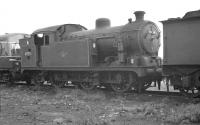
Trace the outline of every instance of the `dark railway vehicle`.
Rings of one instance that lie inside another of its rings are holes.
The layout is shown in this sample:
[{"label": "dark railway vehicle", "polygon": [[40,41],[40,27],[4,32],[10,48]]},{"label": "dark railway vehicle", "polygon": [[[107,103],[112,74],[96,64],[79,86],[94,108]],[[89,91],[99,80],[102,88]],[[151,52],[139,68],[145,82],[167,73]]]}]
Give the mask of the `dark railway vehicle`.
[{"label": "dark railway vehicle", "polygon": [[13,80],[20,80],[21,78],[21,74],[20,70],[21,62],[20,52],[19,39],[23,38],[27,35],[26,34],[16,33],[11,33],[13,34],[9,34],[1,35],[0,38],[0,82],[9,82]]},{"label": "dark railway vehicle", "polygon": [[192,91],[194,94],[195,90],[197,93],[200,89],[200,56],[199,52],[200,44],[200,10],[198,11],[193,11],[186,13],[184,17],[182,18],[178,18],[170,19],[163,21],[162,20],[163,26],[163,32],[164,50],[163,71],[164,75],[167,76],[171,83],[175,88],[180,90],[182,92],[187,92]]},{"label": "dark railway vehicle", "polygon": [[122,26],[110,27],[110,20],[106,18],[101,18],[96,20],[96,29],[92,30],[88,30],[83,26],[75,24],[66,24],[40,29],[32,33],[31,38],[20,39],[22,64],[21,65],[23,73],[26,75],[28,83],[33,82],[40,83],[47,81],[61,86],[68,83],[79,85],[86,90],[90,90],[98,86],[112,87],[113,91],[122,92],[127,91],[132,87],[135,89],[140,91],[149,87],[152,81],[161,81],[160,62],[160,58],[157,56],[160,45],[160,32],[157,26],[153,22],[144,20],[144,12],[142,11],[135,12],[136,20],[132,21],[130,18],[128,23]]}]

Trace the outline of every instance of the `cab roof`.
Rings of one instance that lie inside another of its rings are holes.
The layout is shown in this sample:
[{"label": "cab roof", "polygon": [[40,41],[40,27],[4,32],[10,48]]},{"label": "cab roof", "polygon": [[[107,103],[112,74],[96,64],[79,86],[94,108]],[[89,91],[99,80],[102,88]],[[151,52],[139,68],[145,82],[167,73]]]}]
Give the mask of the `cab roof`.
[{"label": "cab roof", "polygon": [[57,25],[48,27],[35,30],[32,34],[36,34],[46,32],[55,32],[60,28],[63,26],[70,25],[82,27],[83,29],[87,29],[86,28],[78,24],[64,24],[60,25]]},{"label": "cab roof", "polygon": [[58,28],[62,26],[63,25],[55,25],[57,26],[52,26],[38,29],[33,32],[32,34],[35,34],[43,32],[55,32]]}]

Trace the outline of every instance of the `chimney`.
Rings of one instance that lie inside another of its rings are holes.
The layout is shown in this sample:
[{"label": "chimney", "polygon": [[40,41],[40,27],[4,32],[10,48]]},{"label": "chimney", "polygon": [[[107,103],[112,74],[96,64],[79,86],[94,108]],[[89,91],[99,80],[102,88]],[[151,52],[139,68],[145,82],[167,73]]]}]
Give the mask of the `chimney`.
[{"label": "chimney", "polygon": [[145,12],[143,11],[135,11],[134,14],[135,14],[136,20],[135,19],[136,22],[143,21],[144,21],[144,16]]}]

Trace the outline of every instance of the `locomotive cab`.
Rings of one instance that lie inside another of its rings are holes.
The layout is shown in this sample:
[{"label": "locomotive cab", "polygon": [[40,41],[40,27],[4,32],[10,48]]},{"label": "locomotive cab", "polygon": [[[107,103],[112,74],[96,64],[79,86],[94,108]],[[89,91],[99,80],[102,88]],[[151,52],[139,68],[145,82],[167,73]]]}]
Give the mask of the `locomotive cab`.
[{"label": "locomotive cab", "polygon": [[[76,49],[73,49],[72,45],[77,43],[77,46],[80,48],[85,46],[80,45],[83,44],[77,40],[75,41],[67,41],[65,40],[70,38],[68,37],[71,32],[80,31],[86,30],[86,28],[80,25],[72,24],[63,24],[65,25],[61,25],[49,27],[37,30],[32,33],[31,38],[27,39],[22,39],[20,43],[21,43],[22,51],[22,64],[24,69],[28,68],[29,67],[39,67],[43,68],[52,66],[53,67],[58,67],[58,63],[61,67],[63,65],[67,66],[66,63],[69,64],[73,65],[74,64],[70,62],[76,59],[77,65],[79,61],[80,62],[79,58],[73,58],[74,55],[67,54],[70,53],[75,53]],[[89,52],[84,48],[79,52],[76,54],[80,54],[82,53],[86,54]],[[84,65],[88,65],[88,59],[84,59]],[[86,47],[90,47],[86,44],[87,45]],[[72,60],[68,59],[71,58]]]}]

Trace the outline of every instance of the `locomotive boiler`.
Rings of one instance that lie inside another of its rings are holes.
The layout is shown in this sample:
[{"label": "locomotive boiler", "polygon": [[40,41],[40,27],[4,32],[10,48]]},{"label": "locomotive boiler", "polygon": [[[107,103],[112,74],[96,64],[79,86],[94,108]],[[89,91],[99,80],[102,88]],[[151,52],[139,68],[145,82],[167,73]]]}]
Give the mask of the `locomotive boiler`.
[{"label": "locomotive boiler", "polygon": [[112,87],[113,90],[119,92],[123,92],[133,88],[139,91],[148,88],[152,81],[161,81],[160,63],[160,59],[158,56],[158,52],[160,45],[160,31],[154,22],[144,20],[145,11],[136,11],[135,14],[136,20],[129,19],[127,24],[121,26],[111,27],[111,23],[109,19],[105,18],[96,19],[96,28],[92,30],[88,30],[83,26],[76,24],[67,24],[49,27],[37,30],[32,33],[31,38],[20,39],[22,66],[22,71],[26,76],[28,84],[33,81],[39,84],[45,81],[48,81],[57,85],[62,85],[70,83],[80,86],[85,89],[89,90],[99,86]]}]

